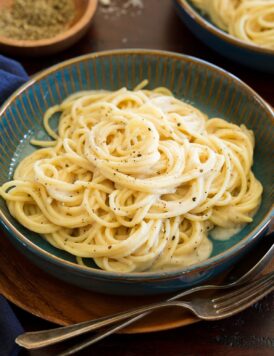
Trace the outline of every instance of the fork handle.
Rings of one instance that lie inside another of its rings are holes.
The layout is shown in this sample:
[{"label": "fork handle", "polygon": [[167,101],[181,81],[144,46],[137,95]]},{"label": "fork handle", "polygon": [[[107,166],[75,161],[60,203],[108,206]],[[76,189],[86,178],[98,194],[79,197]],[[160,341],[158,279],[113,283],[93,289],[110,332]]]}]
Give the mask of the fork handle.
[{"label": "fork handle", "polygon": [[[150,314],[151,311],[158,309],[159,308],[155,308],[137,315],[138,316],[131,317],[126,320],[126,321],[119,323],[118,323],[100,331],[90,338],[71,347],[65,351],[55,356],[66,356],[73,355],[78,352],[86,348],[107,337],[113,334],[137,321]],[[166,306],[175,306],[176,302],[165,302]],[[182,306],[182,303],[180,303],[180,306]],[[164,306],[159,307],[160,308]]]},{"label": "fork handle", "polygon": [[[138,308],[137,308],[124,312],[98,319],[95,321],[89,321],[74,325],[53,329],[34,332],[26,332],[16,338],[16,343],[21,346],[27,349],[33,349],[45,347],[68,339],[78,335],[93,331],[105,326],[114,324],[120,321],[134,317],[136,318],[128,320],[130,324],[152,311],[160,308],[172,306],[180,306],[185,307],[193,311],[191,307],[187,302],[177,301],[166,301],[148,305]],[[122,323],[119,329],[124,328],[124,323]]]}]

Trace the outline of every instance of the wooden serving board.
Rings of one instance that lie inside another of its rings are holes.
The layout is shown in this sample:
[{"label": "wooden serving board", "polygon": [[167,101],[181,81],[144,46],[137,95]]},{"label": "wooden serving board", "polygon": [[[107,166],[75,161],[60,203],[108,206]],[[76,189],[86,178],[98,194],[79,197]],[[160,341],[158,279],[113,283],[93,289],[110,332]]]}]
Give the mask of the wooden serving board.
[{"label": "wooden serving board", "polygon": [[[142,297],[120,296],[114,296],[101,294],[89,291],[73,286],[54,278],[41,270],[30,262],[19,252],[15,248],[8,239],[4,232],[0,229],[0,294],[4,295],[8,300],[23,309],[37,316],[60,325],[66,325],[100,317],[132,308],[161,300],[169,296],[146,296]],[[190,324],[199,321],[188,312],[178,308],[169,308],[160,312],[156,312],[123,330],[122,333],[139,333],[165,330]]]},{"label": "wooden serving board", "polygon": [[[136,297],[126,296],[114,296],[101,294],[89,291],[73,286],[54,278],[41,270],[30,262],[13,246],[4,232],[0,229],[0,294],[4,295],[11,302],[25,310],[35,315],[44,319],[60,325],[67,325],[83,321],[97,318],[119,312],[132,308],[162,300],[169,297],[169,295],[153,296],[140,296]],[[140,333],[151,332],[170,329],[195,323],[200,320],[190,313],[180,308],[168,308],[151,314],[147,317],[121,331],[123,333]],[[245,259],[245,264],[249,262],[252,265],[254,257],[259,249],[255,248]],[[270,271],[274,269],[274,258],[266,267],[265,272]],[[273,237],[267,244],[262,241],[260,247],[264,245],[270,246],[273,240]],[[224,277],[218,280],[219,284]]]}]

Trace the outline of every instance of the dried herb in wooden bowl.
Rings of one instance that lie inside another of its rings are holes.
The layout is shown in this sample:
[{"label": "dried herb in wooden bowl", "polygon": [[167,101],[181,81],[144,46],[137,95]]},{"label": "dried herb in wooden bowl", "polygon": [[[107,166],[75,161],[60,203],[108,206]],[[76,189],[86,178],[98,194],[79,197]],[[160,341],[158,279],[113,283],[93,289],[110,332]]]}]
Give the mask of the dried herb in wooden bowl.
[{"label": "dried herb in wooden bowl", "polygon": [[11,6],[3,9],[0,14],[0,35],[19,40],[36,40],[48,38],[52,38],[68,28],[75,16],[75,8],[73,0],[14,0]]}]

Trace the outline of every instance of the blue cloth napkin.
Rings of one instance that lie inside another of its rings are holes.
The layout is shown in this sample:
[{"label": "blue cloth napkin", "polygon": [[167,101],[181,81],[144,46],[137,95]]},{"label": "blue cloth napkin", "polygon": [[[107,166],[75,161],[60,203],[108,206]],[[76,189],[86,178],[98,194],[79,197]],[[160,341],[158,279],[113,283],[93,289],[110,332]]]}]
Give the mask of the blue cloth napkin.
[{"label": "blue cloth napkin", "polygon": [[[15,356],[19,353],[19,348],[14,342],[16,337],[24,331],[21,325],[7,301],[0,295],[0,356]],[[20,86],[28,80],[28,76],[24,69],[19,63],[15,61],[0,55],[0,105]]]},{"label": "blue cloth napkin", "polygon": [[23,67],[17,62],[13,60],[0,55],[0,104],[2,104],[14,91],[28,80],[28,76]]},{"label": "blue cloth napkin", "polygon": [[0,295],[0,356],[16,356],[20,350],[19,346],[15,344],[15,338],[24,331],[21,325],[7,301]]}]

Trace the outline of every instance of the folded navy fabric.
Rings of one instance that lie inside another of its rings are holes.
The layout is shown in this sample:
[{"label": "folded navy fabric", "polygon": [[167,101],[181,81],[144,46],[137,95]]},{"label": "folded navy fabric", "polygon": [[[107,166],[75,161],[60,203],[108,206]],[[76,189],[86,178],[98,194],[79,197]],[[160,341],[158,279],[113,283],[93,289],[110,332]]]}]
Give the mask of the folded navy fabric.
[{"label": "folded navy fabric", "polygon": [[[15,338],[24,331],[21,325],[10,306],[4,297],[0,296],[0,356],[16,356],[19,351],[19,347],[15,343]],[[0,105],[20,86],[28,80],[28,76],[22,66],[17,62],[1,55],[0,56]]]},{"label": "folded navy fabric", "polygon": [[1,55],[0,56],[0,105],[19,87],[23,84],[28,80],[28,76],[23,67],[17,62]]},{"label": "folded navy fabric", "polygon": [[15,338],[24,331],[21,325],[10,306],[4,297],[0,296],[0,356],[16,356],[19,351],[19,347],[15,343]]}]

